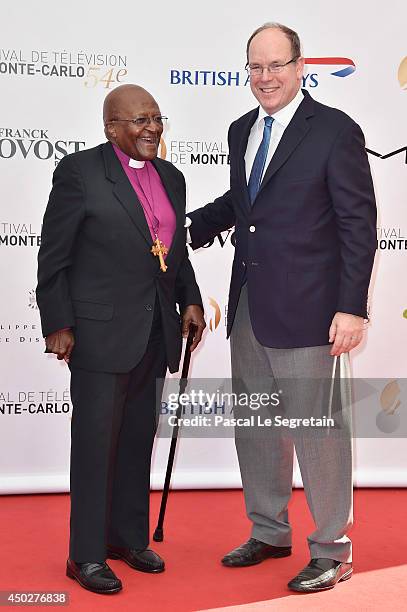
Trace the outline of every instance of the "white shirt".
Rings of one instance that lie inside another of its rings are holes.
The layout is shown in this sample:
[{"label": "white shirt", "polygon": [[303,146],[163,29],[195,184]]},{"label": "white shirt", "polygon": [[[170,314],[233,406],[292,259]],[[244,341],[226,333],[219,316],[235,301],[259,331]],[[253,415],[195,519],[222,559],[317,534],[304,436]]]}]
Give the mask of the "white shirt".
[{"label": "white shirt", "polygon": [[[292,101],[283,108],[272,115],[274,120],[272,126],[269,147],[264,170],[266,170],[274,153],[275,152],[284,132],[304,98],[303,92],[299,89]],[[245,155],[246,175],[248,183],[253,163],[259,146],[263,138],[264,120],[268,113],[260,106],[258,117],[252,127],[249,136]],[[184,227],[189,228],[192,223],[191,219],[187,215]],[[187,244],[192,242],[189,231],[187,229]]]},{"label": "white shirt", "polygon": [[[272,115],[273,119],[269,147],[264,169],[266,170],[275,151],[282,137],[285,130],[289,124],[299,106],[304,98],[303,92],[299,89],[292,101],[283,108]],[[268,114],[260,105],[258,117],[252,127],[248,140],[245,156],[246,173],[247,183],[248,183],[253,163],[258,149],[263,137],[264,123],[264,119]]]}]

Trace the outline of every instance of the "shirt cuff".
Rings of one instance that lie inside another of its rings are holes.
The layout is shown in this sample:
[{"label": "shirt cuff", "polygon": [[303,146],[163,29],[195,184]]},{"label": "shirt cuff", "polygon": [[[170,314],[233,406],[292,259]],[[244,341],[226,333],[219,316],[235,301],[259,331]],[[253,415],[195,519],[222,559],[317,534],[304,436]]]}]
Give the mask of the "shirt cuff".
[{"label": "shirt cuff", "polygon": [[184,227],[187,228],[186,236],[186,240],[187,244],[191,244],[192,242],[192,240],[189,229],[188,228],[192,225],[192,221],[190,217],[186,216],[185,220]]}]

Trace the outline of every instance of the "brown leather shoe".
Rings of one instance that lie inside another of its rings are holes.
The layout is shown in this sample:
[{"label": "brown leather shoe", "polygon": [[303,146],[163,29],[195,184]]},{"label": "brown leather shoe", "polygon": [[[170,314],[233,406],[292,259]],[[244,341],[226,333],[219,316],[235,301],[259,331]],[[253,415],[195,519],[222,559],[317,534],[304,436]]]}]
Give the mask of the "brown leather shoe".
[{"label": "brown leather shoe", "polygon": [[268,558],[279,558],[291,555],[291,547],[278,547],[270,545],[253,538],[250,538],[247,542],[225,555],[221,561],[222,564],[229,567],[240,567],[249,566],[261,563],[264,560]]},{"label": "brown leather shoe", "polygon": [[94,562],[84,563],[78,563],[68,558],[66,570],[66,575],[75,580],[84,588],[95,593],[104,594],[111,594],[119,592],[122,588],[122,584],[120,580],[106,563],[98,563]]},{"label": "brown leather shoe", "polygon": [[131,567],[139,571],[150,573],[160,573],[164,571],[165,567],[164,560],[159,557],[159,555],[150,549],[138,550],[113,546],[109,545],[107,551],[108,558],[113,559],[120,559],[126,562]]},{"label": "brown leather shoe", "polygon": [[294,578],[287,584],[291,590],[301,592],[314,592],[331,589],[339,582],[350,579],[353,571],[351,563],[345,563],[327,558],[313,558],[307,566]]}]

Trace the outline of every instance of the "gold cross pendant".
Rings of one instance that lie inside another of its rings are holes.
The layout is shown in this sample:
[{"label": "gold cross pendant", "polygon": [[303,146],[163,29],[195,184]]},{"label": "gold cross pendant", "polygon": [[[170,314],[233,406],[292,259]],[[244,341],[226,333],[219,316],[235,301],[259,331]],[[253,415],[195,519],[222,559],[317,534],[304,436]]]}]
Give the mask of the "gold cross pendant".
[{"label": "gold cross pendant", "polygon": [[151,248],[151,252],[154,256],[158,256],[159,258],[160,263],[160,267],[163,272],[166,272],[167,268],[167,267],[164,261],[164,257],[162,257],[168,253],[168,249],[158,237],[157,237],[152,247]]}]

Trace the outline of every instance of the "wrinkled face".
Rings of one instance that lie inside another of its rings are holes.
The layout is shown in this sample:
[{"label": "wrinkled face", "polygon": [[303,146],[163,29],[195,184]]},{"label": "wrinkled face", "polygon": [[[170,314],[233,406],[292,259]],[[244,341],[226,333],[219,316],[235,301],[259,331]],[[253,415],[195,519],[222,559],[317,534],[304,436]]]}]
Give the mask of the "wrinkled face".
[{"label": "wrinkled face", "polygon": [[[285,107],[296,95],[300,87],[304,64],[304,59],[300,58],[295,62],[287,65],[278,73],[270,73],[264,69],[261,75],[250,75],[250,84],[252,92],[264,110],[270,115]],[[248,56],[249,66],[267,66],[274,63],[284,64],[293,58],[290,41],[286,35],[278,29],[272,28],[262,31],[254,37],[250,44]]]},{"label": "wrinkled face", "polygon": [[161,116],[160,110],[157,104],[150,94],[143,90],[140,91],[136,90],[128,92],[116,102],[109,121],[113,119],[125,119],[148,118],[152,120],[146,125],[141,127],[130,122],[124,121],[113,121],[106,126],[106,134],[110,141],[115,143],[122,151],[134,159],[141,160],[151,160],[157,156],[158,148],[161,136],[163,130],[163,126],[156,123],[152,118]]}]

